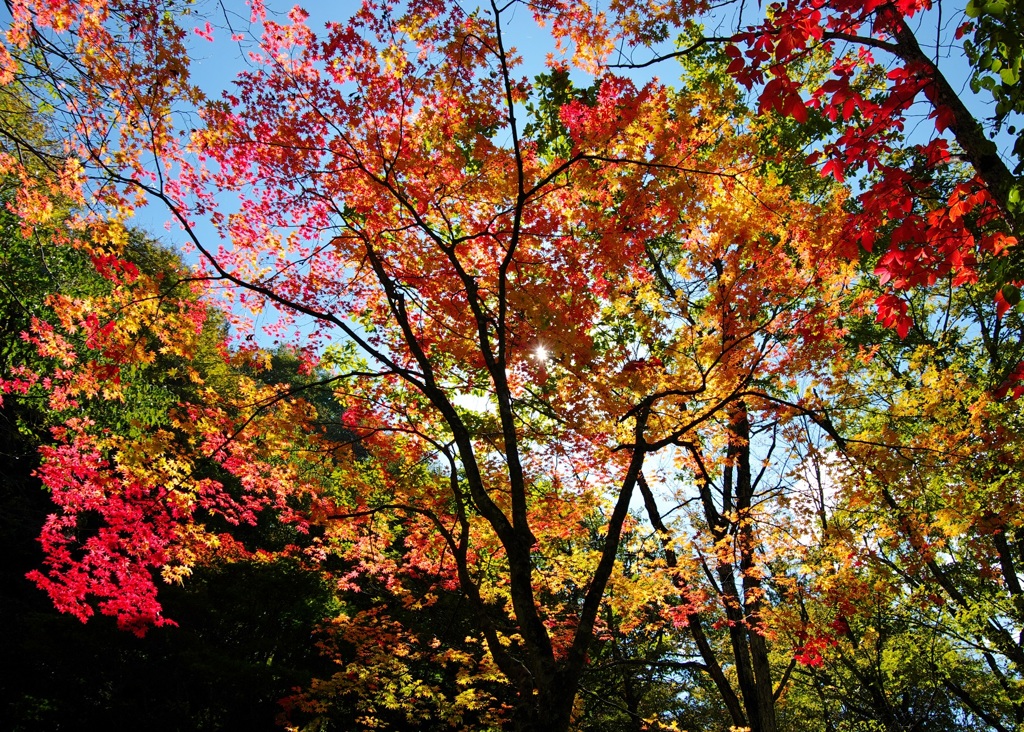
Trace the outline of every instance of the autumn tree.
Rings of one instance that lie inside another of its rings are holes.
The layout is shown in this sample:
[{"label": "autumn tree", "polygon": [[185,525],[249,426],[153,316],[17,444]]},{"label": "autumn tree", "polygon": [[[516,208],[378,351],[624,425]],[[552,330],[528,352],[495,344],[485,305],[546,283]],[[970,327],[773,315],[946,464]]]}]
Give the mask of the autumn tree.
[{"label": "autumn tree", "polygon": [[[22,659],[0,673],[0,724],[9,729],[51,729],[69,725],[126,727],[141,724],[155,730],[189,727],[271,729],[279,711],[278,700],[324,664],[308,641],[315,624],[331,612],[336,593],[321,574],[291,557],[255,557],[256,549],[275,549],[297,540],[296,531],[266,516],[246,533],[223,523],[216,530],[233,533],[249,552],[246,556],[224,554],[194,568],[186,586],[164,585],[160,600],[166,614],[181,624],[150,631],[144,639],[118,629],[113,618],[102,618],[85,626],[72,616],[57,613],[50,598],[24,576],[43,567],[39,533],[55,513],[74,522],[64,530],[72,552],[84,552],[110,525],[93,503],[81,511],[56,505],[36,474],[43,453],[58,443],[51,432],[73,418],[92,420],[96,433],[139,437],[167,425],[167,411],[182,401],[198,399],[201,381],[227,394],[241,374],[225,360],[223,320],[210,309],[196,348],[187,363],[171,352],[160,355],[151,364],[135,363],[112,374],[107,395],[119,386],[123,400],[88,393],[89,375],[102,368],[116,369],[117,360],[108,352],[86,348],[84,333],[63,331],[79,360],[68,365],[39,350],[40,322],[61,327],[56,310],[65,298],[101,307],[114,285],[100,274],[87,251],[55,244],[74,217],[68,200],[56,200],[52,217],[25,237],[20,219],[4,208],[0,224],[4,244],[0,256],[0,397],[0,472],[4,477],[0,498],[0,549],[4,556],[0,609],[8,657]],[[131,232],[124,260],[148,275],[162,274],[168,287],[185,272],[176,256],[136,232]],[[36,150],[54,150],[46,145],[45,118],[29,101],[9,99],[2,116],[8,130],[20,130],[22,160],[33,165],[29,140]],[[19,188],[9,177],[0,186],[0,197],[10,203]],[[45,380],[67,398],[56,408]],[[112,553],[122,549],[109,533],[105,549]],[[78,390],[71,392],[69,374],[79,370]],[[116,590],[145,609],[122,583]],[[36,168],[41,184],[47,170]],[[2,147],[17,150],[8,138]],[[146,341],[145,327],[136,336]],[[200,379],[188,378],[190,368]]]},{"label": "autumn tree", "polygon": [[[761,332],[768,350],[731,353],[749,374],[749,382],[717,415],[674,443],[673,471],[664,471],[654,485],[638,483],[647,518],[663,542],[662,554],[675,586],[675,596],[666,609],[676,632],[689,640],[677,642],[690,658],[680,668],[680,694],[701,685],[726,723],[760,730],[782,728],[793,719],[778,711],[795,669],[814,662],[814,639],[789,622],[807,586],[799,581],[806,546],[795,537],[805,534],[806,516],[792,508],[803,484],[796,455],[804,454],[810,436],[805,427],[821,417],[819,391],[831,379],[826,366],[843,349],[844,317],[863,310],[870,301],[849,291],[857,267],[838,256],[842,215],[837,211],[806,241],[822,249],[812,254],[790,239],[780,240],[767,228],[713,256],[702,287],[677,276],[691,253],[669,241],[650,248],[659,270],[653,288],[665,302],[678,301],[684,292],[691,326],[716,333]],[[690,53],[683,60],[681,85],[691,93],[701,89],[747,131],[756,149],[756,175],[784,182],[789,200],[827,201],[839,192],[802,161],[799,151],[828,125],[813,130],[775,113],[755,113],[725,71],[728,62],[711,52]],[[766,282],[784,283],[786,295],[777,300],[753,298],[740,308],[732,298],[741,292],[755,293]]]},{"label": "autumn tree", "polygon": [[[42,458],[36,472],[56,503],[40,530],[46,565],[30,573],[60,609],[84,620],[98,610],[141,636],[150,626],[167,624],[155,599],[154,571],[168,582],[180,582],[205,555],[249,550],[230,536],[231,526],[256,522],[265,509],[274,509],[286,524],[290,508],[285,496],[299,496],[306,484],[274,457],[256,443],[233,440],[239,426],[257,423],[264,439],[276,434],[274,424],[293,431],[299,407],[285,397],[288,390],[247,378],[228,365],[223,318],[201,299],[203,280],[191,274],[178,257],[117,221],[79,212],[82,201],[74,158],[50,139],[52,119],[34,100],[40,85],[30,80],[4,88],[0,157],[6,168],[1,191],[4,202],[3,315],[5,333],[0,389],[12,438],[38,447]],[[253,354],[235,351],[242,362]],[[224,492],[211,498],[213,485]]]},{"label": "autumn tree", "polygon": [[[407,456],[418,442],[450,466],[450,489],[344,512],[351,517],[387,509],[423,515],[446,540],[463,591],[479,604],[490,653],[524,698],[537,700],[516,710],[521,724],[537,726],[539,719],[569,720],[572,690],[579,681],[632,493],[647,454],[680,443],[708,420],[740,413],[754,382],[811,365],[813,345],[824,340],[835,316],[816,302],[816,287],[831,276],[830,234],[838,211],[796,202],[772,177],[747,175],[741,166],[755,167],[756,144],[732,119],[709,125],[713,107],[701,94],[675,95],[655,84],[640,88],[605,74],[592,95],[567,93],[543,148],[521,134],[515,105],[530,89],[514,78],[497,7],[492,18],[417,6],[408,15],[384,21],[367,10],[318,39],[294,15],[290,25],[269,27],[276,64],[246,75],[205,141],[218,185],[251,185],[246,207],[264,206],[263,225],[297,223],[301,237],[326,229],[332,234],[320,250],[301,253],[310,267],[290,293],[249,281],[240,260],[214,257],[219,273],[346,332],[377,360],[380,390],[366,393],[358,416],[363,430],[402,431]],[[613,495],[601,548],[578,584],[586,588],[575,607],[544,599],[544,586],[560,583],[554,534],[585,523],[564,508],[556,525],[545,522],[569,490],[590,498]],[[482,543],[501,552],[508,584],[504,609],[470,552]],[[223,220],[233,242],[254,248],[272,233],[239,216]],[[460,391],[478,394],[491,408],[469,410],[452,397]],[[334,313],[359,312],[365,336]],[[295,172],[302,171],[302,191],[288,190]],[[768,225],[749,218],[750,210],[767,212]],[[507,627],[521,636],[511,644],[501,642]],[[350,93],[332,92],[323,74]],[[284,261],[297,256],[281,242]]]}]

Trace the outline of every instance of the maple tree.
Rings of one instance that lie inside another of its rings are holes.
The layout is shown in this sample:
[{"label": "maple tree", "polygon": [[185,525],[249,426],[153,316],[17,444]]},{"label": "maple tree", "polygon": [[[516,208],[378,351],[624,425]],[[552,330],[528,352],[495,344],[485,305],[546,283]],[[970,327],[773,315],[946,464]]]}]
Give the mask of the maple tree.
[{"label": "maple tree", "polygon": [[[826,139],[824,172],[841,181],[852,172],[868,171],[858,203],[846,225],[846,240],[878,253],[862,257],[881,285],[875,292],[879,321],[906,339],[914,358],[884,360],[892,378],[922,379],[918,396],[903,395],[834,405],[834,413],[864,417],[879,405],[879,422],[890,420],[886,429],[870,432],[869,445],[847,440],[829,421],[823,424],[847,461],[843,481],[871,483],[879,493],[859,493],[854,505],[876,513],[848,535],[851,555],[874,566],[879,557],[856,546],[865,537],[890,532],[907,542],[897,549],[882,539],[878,551],[909,586],[935,604],[926,623],[955,641],[972,636],[998,686],[970,679],[970,651],[960,645],[958,664],[937,672],[929,684],[948,693],[974,720],[1001,730],[1016,723],[1017,627],[1013,609],[1017,580],[1011,527],[1003,525],[1016,498],[988,509],[972,501],[999,489],[987,488],[979,435],[1014,431],[1019,368],[1018,337],[1008,311],[1018,302],[1019,258],[1013,249],[1019,229],[1019,168],[1012,173],[974,115],[966,107],[911,32],[908,18],[930,8],[930,4],[795,3],[771,6],[765,23],[726,38],[680,40],[687,48],[671,55],[689,56],[709,40],[724,43],[730,71],[749,87],[759,84],[760,109],[774,109],[802,123],[819,125],[821,117],[848,125]],[[1019,62],[1019,38],[1008,40],[1012,16],[1006,5],[977,3],[966,9],[978,21],[961,25],[955,37],[974,34],[966,46],[974,67],[973,91],[988,89],[997,101],[996,132],[1019,110],[1015,81]],[[833,617],[847,633],[825,630],[818,648],[846,673],[853,667],[859,637],[841,614]],[[925,144],[908,144],[902,132],[916,99],[923,94],[931,106],[938,134]],[[877,669],[857,678],[876,695],[876,719],[888,725],[917,711],[888,706],[882,687],[884,673]],[[969,306],[948,293],[946,305],[905,292],[928,288],[944,277],[969,290]],[[957,356],[982,346],[964,337],[974,329],[983,335],[987,366],[957,367]],[[999,556],[999,568],[969,590],[961,584],[960,572],[993,565]],[[859,342],[867,359],[888,349],[884,335],[875,332],[873,342]],[[824,55],[834,78],[800,77]],[[869,383],[884,384],[887,377],[879,372],[865,382],[843,383],[848,395]],[[887,87],[871,54],[893,55],[897,61],[884,70]],[[970,631],[949,619],[969,614],[978,620]],[[957,413],[976,419],[953,426],[947,419]],[[974,535],[989,530],[980,516],[993,523],[991,539]],[[947,603],[958,609],[946,615],[933,609]],[[875,472],[876,460],[888,466],[884,479]],[[886,643],[870,633],[864,636],[865,644]],[[921,484],[901,495],[895,486],[914,484]],[[958,160],[970,164],[966,175],[953,163]],[[865,463],[851,457],[851,453],[872,455]],[[978,552],[968,559],[963,553],[968,545]],[[893,427],[902,413],[905,427]],[[951,410],[938,416],[939,403]],[[846,379],[856,372],[843,366]],[[1011,469],[1004,455],[1001,470]]]},{"label": "maple tree", "polygon": [[[448,552],[461,589],[477,607],[489,653],[520,695],[512,715],[521,726],[566,725],[605,594],[645,455],[679,442],[706,421],[734,409],[753,381],[799,370],[836,317],[812,296],[838,262],[825,242],[839,209],[799,203],[771,176],[745,176],[757,148],[730,119],[709,126],[714,108],[703,99],[720,89],[675,96],[654,82],[641,89],[605,74],[589,98],[564,88],[557,120],[549,119],[543,149],[518,128],[515,104],[529,92],[514,76],[499,24],[454,8],[417,5],[394,19],[365,9],[348,25],[330,26],[319,40],[294,13],[289,24],[268,26],[273,65],[243,74],[225,109],[212,111],[203,149],[218,188],[245,186],[243,210],[261,215],[222,219],[234,247],[211,256],[218,273],[346,334],[377,362],[376,382],[357,381],[347,414],[357,433],[398,433],[388,450],[449,466],[445,473],[394,481],[376,502],[361,490],[335,519],[407,512],[406,531],[425,546],[409,546],[404,563],[435,565]],[[298,241],[275,241],[278,273],[304,265],[287,288],[252,282],[238,253],[265,249],[275,227],[297,226]],[[587,521],[581,507],[600,505],[605,494],[613,497],[592,559],[561,547]],[[478,558],[482,546],[501,559],[499,594]],[[750,206],[772,214],[770,229],[749,218]],[[482,398],[490,409],[459,405],[459,392]],[[554,590],[568,582],[582,589],[569,603]],[[332,233],[316,251],[304,242],[323,229]],[[365,335],[335,314],[356,313]],[[290,183],[301,170],[301,189]]]},{"label": "maple tree", "polygon": [[[224,335],[207,304],[200,299],[202,283],[173,256],[111,219],[75,218],[76,192],[63,178],[71,163],[53,164],[62,154],[46,137],[47,119],[28,101],[34,85],[5,92],[3,159],[9,169],[4,181],[6,239],[4,292],[5,326],[13,337],[5,347],[0,393],[5,402],[35,407],[15,407],[12,416],[20,431],[35,436],[42,459],[37,471],[58,509],[47,517],[40,537],[47,565],[29,574],[59,608],[84,620],[98,609],[137,634],[168,622],[161,614],[152,572],[161,572],[166,582],[181,581],[203,555],[214,551],[248,553],[217,521],[254,523],[263,510],[278,506],[282,520],[304,529],[285,502],[300,495],[306,483],[288,478],[295,472],[256,444],[231,440],[233,431],[254,421],[254,408],[270,420],[258,422],[266,438],[276,435],[285,445],[302,407],[282,399],[280,389],[237,374],[229,379],[222,348]],[[278,479],[290,487],[276,489]]]},{"label": "maple tree", "polygon": [[[187,362],[168,349],[149,363],[123,363],[106,385],[94,373],[117,365],[117,353],[86,347],[86,334],[63,329],[55,309],[65,302],[92,303],[99,314],[112,299],[113,284],[101,275],[88,251],[53,243],[75,238],[73,208],[67,199],[56,199],[49,219],[26,235],[22,220],[5,207],[0,214],[0,328],[0,467],[4,477],[0,500],[0,550],[4,555],[0,609],[9,654],[24,660],[0,675],[0,724],[8,728],[145,725],[152,729],[221,728],[243,723],[255,730],[277,715],[277,701],[295,685],[308,683],[313,668],[321,663],[307,641],[314,624],[328,614],[335,594],[321,575],[292,558],[224,557],[194,567],[186,587],[171,585],[161,591],[160,604],[184,627],[164,627],[142,639],[117,629],[113,619],[82,625],[71,616],[59,617],[48,597],[24,576],[40,569],[43,557],[38,539],[49,514],[70,514],[54,504],[35,472],[40,466],[39,446],[55,446],[50,430],[74,416],[94,421],[96,435],[138,437],[166,422],[168,409],[184,400],[202,400],[202,383],[229,395],[239,374],[222,352],[223,320],[204,306],[207,317]],[[49,169],[36,153],[55,154],[62,148],[48,139],[47,116],[28,99],[7,89],[0,93],[4,151],[17,155],[43,186]],[[124,260],[147,276],[162,276],[167,300],[185,269],[177,257],[137,232],[128,232]],[[223,522],[217,532],[229,532],[250,551],[273,549],[298,538],[290,526],[272,521],[265,511],[259,525],[244,532]],[[64,532],[74,554],[102,533],[103,513],[88,508],[74,512],[74,527]],[[38,347],[44,321],[65,336],[79,358],[76,362],[55,361]],[[146,344],[146,308],[123,297],[119,321],[142,314],[137,339]],[[9,204],[19,192],[18,180],[0,180],[0,199]],[[63,392],[63,406],[55,410],[47,383]],[[114,581],[110,586],[130,604],[137,600]],[[105,550],[117,552],[117,541],[108,541]]]}]

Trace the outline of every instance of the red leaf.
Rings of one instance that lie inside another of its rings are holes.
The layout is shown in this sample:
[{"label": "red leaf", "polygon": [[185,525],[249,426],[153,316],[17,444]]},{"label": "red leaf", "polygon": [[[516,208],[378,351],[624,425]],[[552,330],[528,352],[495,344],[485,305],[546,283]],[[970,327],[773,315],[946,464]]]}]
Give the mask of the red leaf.
[{"label": "red leaf", "polygon": [[996,293],[994,300],[996,303],[996,312],[998,318],[1002,318],[1011,307],[1011,305],[1005,298],[1001,290]]},{"label": "red leaf", "polygon": [[794,93],[787,98],[786,107],[786,112],[798,122],[802,124],[807,121],[808,117],[805,101],[799,95]]},{"label": "red leaf", "polygon": [[956,120],[954,112],[948,107],[944,105],[938,105],[930,115],[936,120],[936,129],[941,132],[952,127]]},{"label": "red leaf", "polygon": [[836,181],[840,183],[844,182],[843,165],[838,159],[832,158],[826,162],[821,171],[823,177],[831,175]]}]

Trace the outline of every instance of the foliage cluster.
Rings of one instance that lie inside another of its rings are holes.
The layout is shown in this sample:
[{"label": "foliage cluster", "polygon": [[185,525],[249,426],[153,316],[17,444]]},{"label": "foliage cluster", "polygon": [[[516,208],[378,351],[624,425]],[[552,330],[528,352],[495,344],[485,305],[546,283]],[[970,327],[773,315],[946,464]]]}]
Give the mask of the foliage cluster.
[{"label": "foliage cluster", "polygon": [[[3,680],[12,729],[53,728],[86,717],[114,725],[138,713],[138,681],[166,673],[182,679],[145,713],[154,729],[262,727],[277,719],[291,729],[790,730],[1019,729],[1024,723],[1024,522],[1020,519],[1023,373],[1019,178],[913,32],[912,19],[932,11],[925,0],[793,0],[724,37],[704,34],[712,4],[613,2],[606,11],[562,0],[472,8],[444,0],[366,1],[348,18],[317,27],[302,8],[277,16],[257,1],[225,23],[250,62],[220,99],[208,99],[190,75],[189,46],[225,33],[190,2],[13,0],[0,58],[0,404],[6,472],[2,536],[13,566],[4,613],[36,671]],[[995,127],[1016,136],[1021,54],[1016,4],[971,0],[952,37],[972,64],[974,89],[995,98]],[[553,54],[532,81],[512,41],[525,13],[550,33]],[[167,207],[179,253],[128,227],[145,203]],[[84,629],[43,611],[25,576]],[[935,128],[922,140],[906,128],[922,108]],[[60,676],[77,695],[77,706],[39,681]],[[620,73],[655,65],[678,83]],[[216,699],[197,693],[198,679],[218,684]],[[247,694],[263,716],[241,717]]]}]

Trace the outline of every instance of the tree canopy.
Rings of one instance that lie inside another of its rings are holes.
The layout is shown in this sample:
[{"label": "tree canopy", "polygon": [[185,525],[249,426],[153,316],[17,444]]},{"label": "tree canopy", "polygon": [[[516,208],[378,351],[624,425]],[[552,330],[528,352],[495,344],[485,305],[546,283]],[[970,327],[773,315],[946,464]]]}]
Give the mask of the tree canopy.
[{"label": "tree canopy", "polygon": [[[239,643],[246,667],[291,664],[259,689],[283,694],[282,723],[301,729],[822,729],[1014,729],[1024,724],[1019,429],[1024,370],[1020,318],[1019,49],[1013,4],[971,2],[951,21],[925,1],[801,0],[754,9],[692,2],[586,4],[555,1],[467,6],[446,0],[364,1],[349,17],[322,19],[318,8],[227,7],[152,0],[41,3],[12,0],[0,64],[0,175],[4,233],[0,391],[8,431],[53,505],[35,524],[43,554],[27,574],[59,610],[84,621],[98,614],[137,636],[184,632],[173,598],[252,577],[253,592],[297,593],[266,610],[305,648]],[[246,56],[229,88],[213,95],[193,59],[229,48]],[[170,222],[163,247],[129,227],[140,210],[162,210]],[[237,617],[238,627],[266,628],[235,599],[210,596],[208,612]],[[964,100],[946,74],[949,56],[967,70],[975,98]],[[189,705],[189,713],[225,720],[222,707]],[[992,119],[974,111],[987,93],[996,106]]]}]

